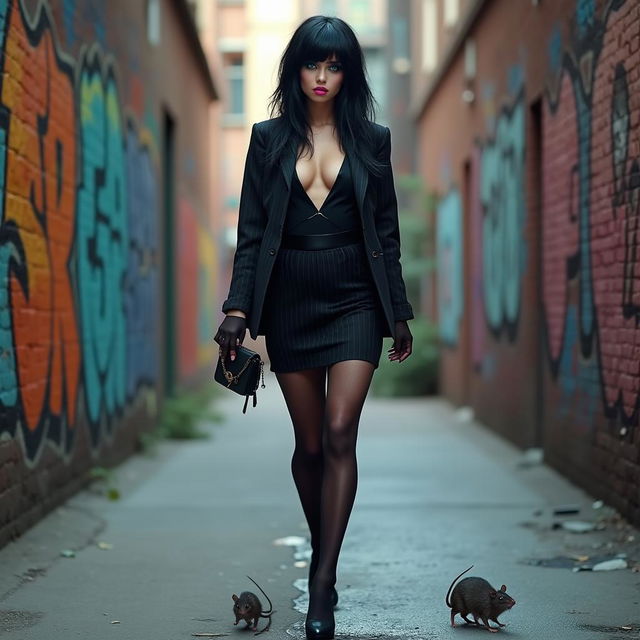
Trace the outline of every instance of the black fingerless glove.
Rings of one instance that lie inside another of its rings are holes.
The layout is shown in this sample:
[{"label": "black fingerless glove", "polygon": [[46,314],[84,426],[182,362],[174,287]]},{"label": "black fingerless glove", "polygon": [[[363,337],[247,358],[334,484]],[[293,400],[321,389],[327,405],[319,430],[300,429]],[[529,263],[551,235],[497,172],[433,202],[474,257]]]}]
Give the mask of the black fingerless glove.
[{"label": "black fingerless glove", "polygon": [[238,343],[242,345],[246,331],[246,319],[242,317],[233,315],[227,315],[221,324],[214,338],[214,339],[220,346],[221,355],[224,361],[230,355],[232,360],[235,359],[235,348]]}]

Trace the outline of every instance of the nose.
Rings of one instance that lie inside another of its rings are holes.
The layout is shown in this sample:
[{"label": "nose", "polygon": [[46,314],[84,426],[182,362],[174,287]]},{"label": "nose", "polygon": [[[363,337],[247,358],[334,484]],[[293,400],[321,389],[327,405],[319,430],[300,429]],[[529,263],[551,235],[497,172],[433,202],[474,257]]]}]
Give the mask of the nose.
[{"label": "nose", "polygon": [[320,82],[324,82],[325,80],[325,69],[322,67],[318,67],[317,76],[317,81]]}]

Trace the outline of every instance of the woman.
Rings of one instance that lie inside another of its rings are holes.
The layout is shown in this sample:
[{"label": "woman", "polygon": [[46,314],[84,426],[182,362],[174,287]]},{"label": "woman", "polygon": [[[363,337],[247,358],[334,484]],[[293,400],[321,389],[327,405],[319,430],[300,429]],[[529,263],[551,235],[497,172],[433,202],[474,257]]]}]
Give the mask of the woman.
[{"label": "woman", "polygon": [[372,122],[373,98],[366,80],[362,51],[350,26],[336,17],[314,16],[304,21],[294,33],[280,61],[278,85],[270,100],[271,119],[253,125],[245,169],[239,209],[238,240],[229,295],[222,308],[226,315],[216,334],[223,358],[235,359],[235,346],[242,343],[247,327],[252,337],[265,334],[267,352],[290,413],[296,437],[291,469],[310,531],[312,551],[309,573],[309,606],[305,627],[308,638],[334,638],[337,560],[355,496],[357,481],[356,440],[361,409],[381,353],[383,335],[395,338],[387,356],[400,363],[411,354],[412,338],[406,320],[414,318],[401,275],[397,207],[390,161],[390,130]]}]

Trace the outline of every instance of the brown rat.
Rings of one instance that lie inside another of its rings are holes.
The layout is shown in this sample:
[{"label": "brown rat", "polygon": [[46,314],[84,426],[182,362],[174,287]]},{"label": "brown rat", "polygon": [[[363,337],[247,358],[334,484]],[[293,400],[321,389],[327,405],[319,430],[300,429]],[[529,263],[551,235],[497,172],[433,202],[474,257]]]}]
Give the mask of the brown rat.
[{"label": "brown rat", "polygon": [[[268,622],[265,628],[254,635],[257,635],[269,629],[271,622],[271,616],[273,612],[273,606],[268,596],[256,582],[249,576],[247,576],[258,588],[267,599],[271,608],[267,611],[263,611],[261,603],[257,596],[253,593],[249,591],[245,591],[241,592],[240,597],[233,593],[232,598],[234,602],[233,609],[236,619],[235,626],[242,618],[246,621],[248,626],[253,630],[257,630],[259,618],[268,618]],[[253,619],[253,627],[250,626]]]},{"label": "brown rat", "polygon": [[[497,620],[498,616],[510,609],[517,603],[506,592],[506,586],[502,585],[500,590],[496,590],[485,579],[478,577],[468,577],[462,580],[453,588],[458,579],[473,567],[473,565],[456,577],[451,584],[445,599],[447,606],[451,608],[451,626],[455,626],[454,617],[458,612],[468,624],[479,624],[478,618],[484,623],[484,627],[493,632],[497,632],[498,628],[489,626],[489,619],[495,622],[501,627],[506,626]],[[467,619],[469,614],[473,616],[474,620]],[[451,593],[451,600],[448,599]]]}]

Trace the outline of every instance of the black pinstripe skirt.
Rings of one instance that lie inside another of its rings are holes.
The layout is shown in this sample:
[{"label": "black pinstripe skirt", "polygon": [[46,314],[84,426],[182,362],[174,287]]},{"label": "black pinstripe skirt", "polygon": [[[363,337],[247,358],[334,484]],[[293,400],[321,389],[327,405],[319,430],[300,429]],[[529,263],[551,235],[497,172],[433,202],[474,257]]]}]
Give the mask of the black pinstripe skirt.
[{"label": "black pinstripe skirt", "polygon": [[319,250],[280,249],[271,277],[264,310],[265,330],[265,342],[270,361],[270,369],[274,372],[288,372],[329,365],[342,360],[363,360],[373,363],[377,368],[381,354],[384,325],[384,316],[370,271],[363,242],[336,248]]}]

